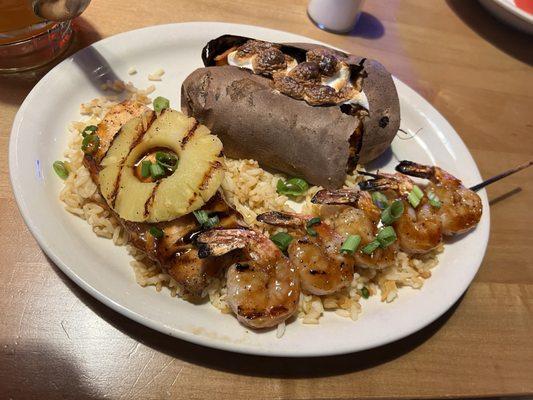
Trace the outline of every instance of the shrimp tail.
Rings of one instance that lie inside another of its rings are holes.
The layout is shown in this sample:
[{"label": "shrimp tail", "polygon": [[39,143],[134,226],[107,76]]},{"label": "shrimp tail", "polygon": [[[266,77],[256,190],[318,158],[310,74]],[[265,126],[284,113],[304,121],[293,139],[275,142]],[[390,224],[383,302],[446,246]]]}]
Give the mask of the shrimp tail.
[{"label": "shrimp tail", "polygon": [[411,176],[427,179],[433,178],[435,173],[435,168],[431,166],[428,166],[405,160],[399,163],[395,168],[398,172],[406,175]]},{"label": "shrimp tail", "polygon": [[324,189],[319,191],[315,194],[311,200],[311,203],[315,204],[343,205],[344,204],[353,205],[357,204],[360,197],[360,191],[352,189],[348,189],[330,190]]},{"label": "shrimp tail", "polygon": [[394,179],[388,178],[375,178],[377,179],[372,179],[364,181],[359,182],[359,188],[364,191],[384,191],[390,189],[394,190],[398,189],[398,183]]},{"label": "shrimp tail", "polygon": [[212,229],[198,235],[196,241],[198,249],[198,255],[201,259],[213,256],[216,257],[226,254],[233,250],[245,248],[254,232],[246,228],[236,228],[234,229]]},{"label": "shrimp tail", "polygon": [[275,226],[292,227],[297,227],[305,224],[308,219],[306,216],[301,215],[294,213],[288,213],[273,211],[260,214],[256,217],[257,221],[265,223],[271,225]]}]

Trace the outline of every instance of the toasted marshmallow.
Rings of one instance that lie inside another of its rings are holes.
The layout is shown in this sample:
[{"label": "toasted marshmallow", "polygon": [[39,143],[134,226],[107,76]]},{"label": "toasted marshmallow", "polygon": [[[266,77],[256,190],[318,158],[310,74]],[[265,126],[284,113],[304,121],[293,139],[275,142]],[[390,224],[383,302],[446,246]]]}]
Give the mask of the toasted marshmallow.
[{"label": "toasted marshmallow", "polygon": [[367,110],[368,111],[370,111],[370,108],[368,99],[364,91],[362,91],[357,93],[354,97],[343,104],[357,104],[361,106]]},{"label": "toasted marshmallow", "polygon": [[[331,76],[322,76],[321,81],[322,84],[332,87],[338,92],[344,88],[352,86],[350,79],[350,69],[348,65],[344,63],[342,63],[341,67],[335,75]],[[237,50],[235,50],[227,55],[227,61],[229,65],[247,69],[255,73],[252,60],[257,55],[253,55],[246,57],[237,57]],[[347,101],[343,102],[343,104],[357,104],[369,111],[369,103],[364,91],[356,93],[352,98]],[[287,62],[287,68],[285,72],[286,74],[299,64],[291,57]]]},{"label": "toasted marshmallow", "polygon": [[[321,80],[323,85],[329,86],[335,89],[337,92],[341,90],[346,87],[351,87],[352,85],[350,79],[351,75],[349,66],[342,62],[341,67],[337,73],[332,76],[322,76]],[[369,110],[369,103],[365,93],[362,91],[356,93],[352,98],[342,104],[357,104],[361,106],[367,110]]]},{"label": "toasted marshmallow", "polygon": [[286,71],[287,73],[291,71],[292,69],[298,65],[298,63],[294,58],[290,57],[289,56],[289,61],[287,61],[287,67]]},{"label": "toasted marshmallow", "polygon": [[237,50],[234,51],[228,54],[227,59],[228,64],[232,66],[236,66],[236,67],[248,69],[253,71],[252,60],[252,56],[244,58],[237,57]]},{"label": "toasted marshmallow", "polygon": [[[240,68],[244,68],[250,70],[255,73],[257,72],[254,70],[252,61],[255,56],[255,54],[248,57],[237,57],[237,50],[229,53],[227,57],[227,61],[230,66],[235,66]],[[298,64],[296,60],[291,57],[287,62],[287,68],[285,72],[287,73],[291,70]]]},{"label": "toasted marshmallow", "polygon": [[321,79],[323,85],[329,86],[333,88],[338,92],[339,91],[350,84],[350,70],[348,66],[342,62],[341,67],[337,73],[332,76],[327,76],[323,75]]}]

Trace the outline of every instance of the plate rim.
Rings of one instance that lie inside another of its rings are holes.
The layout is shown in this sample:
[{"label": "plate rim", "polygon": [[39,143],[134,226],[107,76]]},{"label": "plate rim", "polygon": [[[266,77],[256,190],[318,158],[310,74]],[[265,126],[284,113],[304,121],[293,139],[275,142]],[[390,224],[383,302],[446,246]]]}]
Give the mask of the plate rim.
[{"label": "plate rim", "polygon": [[[23,197],[21,181],[16,178],[13,166],[17,164],[18,155],[17,150],[18,134],[27,107],[41,87],[46,85],[68,63],[80,53],[95,45],[102,46],[110,41],[142,31],[170,28],[187,25],[192,26],[219,25],[229,29],[236,26],[298,36],[305,36],[289,32],[252,25],[228,23],[213,21],[195,21],[189,22],[155,25],[116,34],[97,41],[71,55],[53,68],[34,86],[24,100],[16,114],[10,134],[9,143],[9,174],[14,196],[20,213],[29,230],[43,251],[52,259],[56,266],[81,288],[100,302],[128,318],[149,328],[182,340],[203,346],[237,353],[266,356],[302,358],[306,357],[329,356],[354,353],[396,342],[426,327],[442,316],[461,298],[472,282],[480,267],[486,252],[490,230],[490,210],[487,206],[483,213],[487,226],[486,233],[483,238],[482,249],[475,261],[477,267],[472,270],[471,276],[464,280],[451,303],[434,313],[428,318],[413,325],[392,339],[386,338],[367,345],[349,349],[345,347],[302,352],[297,349],[291,352],[278,352],[274,349],[260,347],[247,343],[236,344],[216,339],[209,338],[179,329],[170,329],[147,316],[136,312],[108,297],[83,279],[70,267],[57,256],[49,244],[44,234],[32,219],[30,210],[26,205]],[[479,169],[471,153],[460,136],[442,114],[428,101],[422,95],[394,76],[395,83],[400,85],[412,95],[418,96],[433,109],[440,120],[439,123],[455,134],[457,140],[464,146],[477,175],[481,176]],[[311,38],[305,38],[306,40],[325,45],[332,46]],[[486,199],[486,191],[480,191]]]}]

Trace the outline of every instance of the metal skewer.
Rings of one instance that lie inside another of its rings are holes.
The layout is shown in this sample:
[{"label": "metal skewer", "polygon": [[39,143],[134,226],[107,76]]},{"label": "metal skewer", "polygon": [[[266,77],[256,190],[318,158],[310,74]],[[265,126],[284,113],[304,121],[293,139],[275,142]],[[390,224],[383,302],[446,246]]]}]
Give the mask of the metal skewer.
[{"label": "metal skewer", "polygon": [[478,184],[471,187],[470,186],[470,190],[475,191],[477,191],[485,187],[490,184],[499,180],[515,173],[529,167],[533,165],[533,161],[530,161],[525,163],[504,172],[490,178]]}]

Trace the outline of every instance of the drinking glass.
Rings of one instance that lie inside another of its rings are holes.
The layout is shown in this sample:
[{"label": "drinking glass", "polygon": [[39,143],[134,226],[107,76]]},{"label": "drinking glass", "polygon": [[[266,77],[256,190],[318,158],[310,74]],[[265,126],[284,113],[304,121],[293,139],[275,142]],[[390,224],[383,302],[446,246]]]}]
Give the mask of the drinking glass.
[{"label": "drinking glass", "polygon": [[56,58],[66,50],[72,36],[71,19],[80,14],[87,6],[90,0],[0,0],[0,73],[21,71],[42,66]]}]

